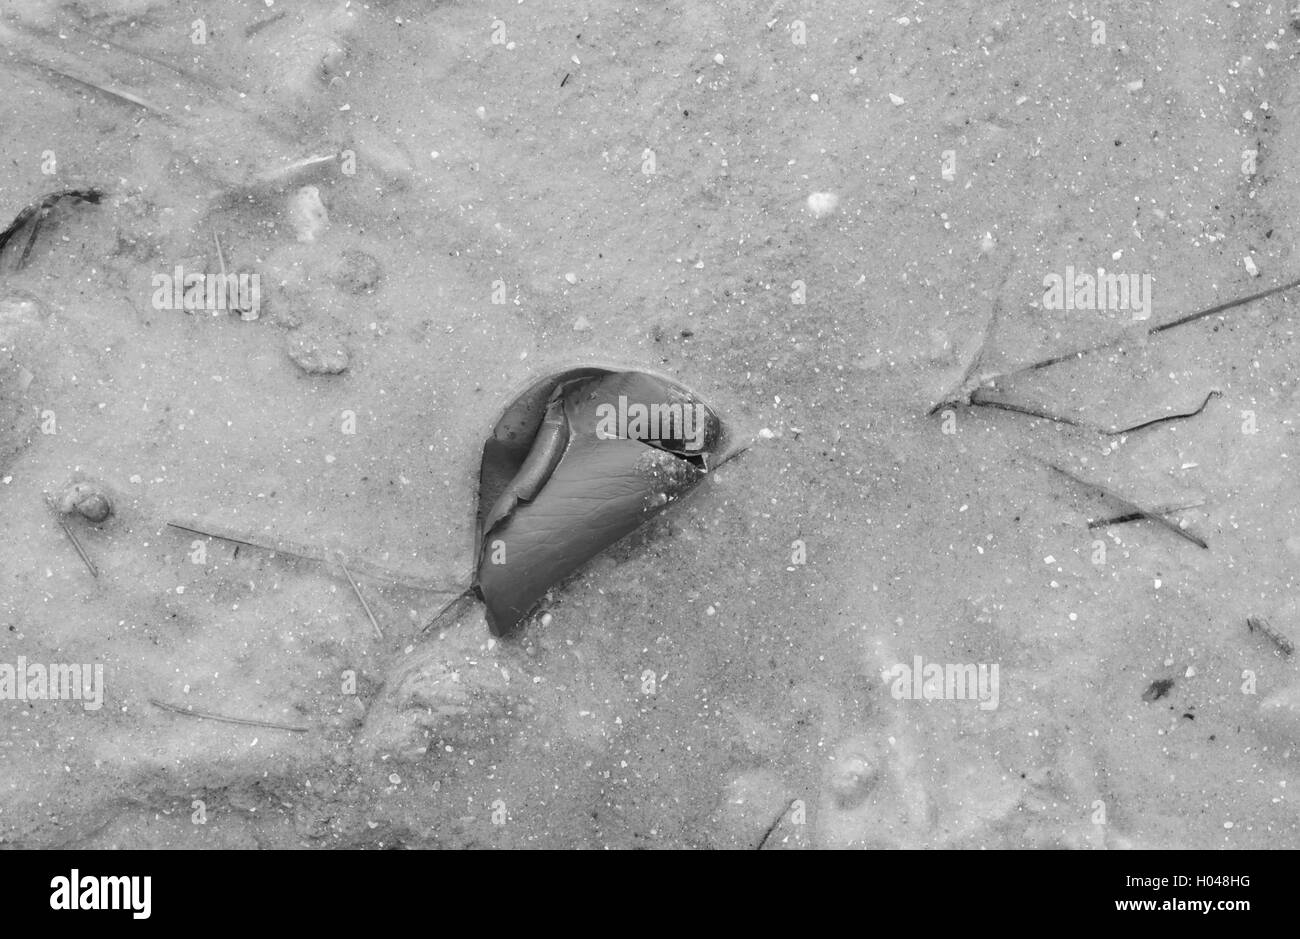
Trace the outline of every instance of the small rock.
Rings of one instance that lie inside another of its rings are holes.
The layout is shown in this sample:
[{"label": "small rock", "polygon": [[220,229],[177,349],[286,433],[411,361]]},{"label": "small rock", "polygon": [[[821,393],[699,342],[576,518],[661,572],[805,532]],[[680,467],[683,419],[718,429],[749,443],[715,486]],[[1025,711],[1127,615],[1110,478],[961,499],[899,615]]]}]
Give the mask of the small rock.
[{"label": "small rock", "polygon": [[807,207],[814,217],[821,218],[833,213],[838,205],[838,196],[831,192],[814,192],[809,195],[807,201]]},{"label": "small rock", "polygon": [[905,98],[890,92],[889,97],[893,105],[898,106],[902,106],[905,102]]},{"label": "small rock", "polygon": [[1244,266],[1248,274],[1253,277],[1260,277],[1260,272],[1252,256],[1248,255],[1243,258]]},{"label": "small rock", "polygon": [[368,253],[360,250],[345,250],[340,254],[331,271],[331,281],[340,289],[353,294],[361,294],[373,291],[382,277],[382,268],[378,260]]},{"label": "small rock", "polygon": [[342,373],[349,367],[350,358],[346,348],[341,341],[318,332],[308,332],[304,331],[288,337],[288,357],[305,373],[311,375],[333,375]]},{"label": "small rock", "polygon": [[320,196],[319,188],[310,184],[302,187],[291,197],[289,207],[289,217],[298,241],[308,243],[316,241],[328,225],[328,214]]}]

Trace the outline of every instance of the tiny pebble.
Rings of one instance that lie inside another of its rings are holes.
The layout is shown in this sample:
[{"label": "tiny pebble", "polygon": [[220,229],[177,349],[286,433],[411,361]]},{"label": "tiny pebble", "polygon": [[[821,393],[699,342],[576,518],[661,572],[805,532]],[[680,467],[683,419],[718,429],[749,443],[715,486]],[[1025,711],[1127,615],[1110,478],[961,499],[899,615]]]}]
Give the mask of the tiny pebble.
[{"label": "tiny pebble", "polygon": [[814,217],[821,218],[834,212],[838,205],[838,196],[831,192],[813,192],[808,196],[807,207]]}]

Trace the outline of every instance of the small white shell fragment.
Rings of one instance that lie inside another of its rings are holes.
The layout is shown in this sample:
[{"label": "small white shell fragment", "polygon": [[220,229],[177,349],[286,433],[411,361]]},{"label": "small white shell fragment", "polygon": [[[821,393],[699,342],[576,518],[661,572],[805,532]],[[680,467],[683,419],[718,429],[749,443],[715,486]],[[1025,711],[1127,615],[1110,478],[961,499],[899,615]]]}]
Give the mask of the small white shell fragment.
[{"label": "small white shell fragment", "polygon": [[576,274],[573,272],[568,272],[564,275],[564,279],[570,284],[576,284],[577,280]]},{"label": "small white shell fragment", "polygon": [[1246,270],[1250,276],[1255,277],[1260,276],[1260,272],[1252,256],[1247,255],[1243,259],[1243,263]]},{"label": "small white shell fragment", "polygon": [[309,185],[299,188],[291,198],[289,208],[290,219],[298,241],[306,243],[314,242],[328,225],[328,214],[320,196],[320,191],[316,186]]},{"label": "small white shell fragment", "polygon": [[723,54],[719,53],[714,56],[714,60],[716,64],[720,66],[724,64],[725,58]]},{"label": "small white shell fragment", "polygon": [[1138,79],[1126,83],[1125,88],[1130,92],[1135,92],[1142,89],[1144,85],[1144,80]]},{"label": "small white shell fragment", "polygon": [[905,102],[905,98],[890,92],[889,97],[893,105],[898,106],[902,106]]},{"label": "small white shell fragment", "polygon": [[763,439],[772,439],[775,437],[775,433],[770,428],[764,427],[758,431],[758,436]]},{"label": "small white shell fragment", "polygon": [[980,249],[983,254],[988,254],[992,252],[996,244],[996,242],[990,231],[986,232],[981,241]]},{"label": "small white shell fragment", "polygon": [[543,627],[549,627],[553,621],[553,617],[551,613],[547,612],[540,617],[540,625]]},{"label": "small white shell fragment", "polygon": [[821,218],[834,212],[838,205],[838,196],[831,192],[813,192],[808,196],[807,203],[808,210],[817,218]]}]

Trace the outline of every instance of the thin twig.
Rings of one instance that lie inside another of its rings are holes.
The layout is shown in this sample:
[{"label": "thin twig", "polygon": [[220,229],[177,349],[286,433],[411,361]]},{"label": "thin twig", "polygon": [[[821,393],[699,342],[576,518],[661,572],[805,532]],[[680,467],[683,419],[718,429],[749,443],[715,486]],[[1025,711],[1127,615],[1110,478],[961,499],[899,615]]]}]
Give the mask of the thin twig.
[{"label": "thin twig", "polygon": [[1209,392],[1199,407],[1192,411],[1164,416],[1119,429],[1109,429],[1092,423],[1054,414],[1003,400],[978,397],[980,389],[976,389],[971,393],[968,403],[970,407],[985,407],[1018,413],[1084,429],[1091,430],[1103,436],[1117,436],[1131,433],[1170,421],[1197,416],[1202,413],[1212,398],[1221,395],[1217,389]]},{"label": "thin twig", "polygon": [[[1223,302],[1165,323],[1150,327],[1147,331],[1147,335],[1151,336],[1285,291],[1300,285],[1300,278],[1281,285],[1266,289],[1246,296]],[[1124,339],[1120,338],[1100,345],[1054,356],[987,378],[990,382],[1031,371],[1041,370],[1072,359],[1082,358],[1100,351],[1106,351],[1123,345]]]},{"label": "thin twig", "polygon": [[474,599],[478,597],[475,588],[472,584],[465,588],[457,595],[442,605],[421,629],[419,635],[423,636],[432,630],[445,616],[449,611],[467,599]]},{"label": "thin twig", "polygon": [[79,556],[93,577],[98,577],[99,573],[97,568],[90,558],[73,531],[55,507],[57,521]]},{"label": "thin twig", "polygon": [[[1132,512],[1106,518],[1090,520],[1086,526],[1091,530],[1146,519],[1142,514]],[[1199,507],[1205,504],[1203,499],[1196,502],[1182,505],[1157,507],[1150,509],[1154,514],[1167,515],[1193,508]]]},{"label": "thin twig", "polygon": [[120,87],[98,83],[89,79],[80,77],[33,60],[19,56],[18,60],[39,70],[46,72],[99,92],[109,97],[143,109],[170,121],[170,117],[164,110],[142,98]]},{"label": "thin twig", "polygon": [[794,804],[795,799],[790,799],[783,807],[766,830],[756,846],[755,850],[762,850],[771,836]]},{"label": "thin twig", "polygon": [[1135,513],[1164,527],[1204,549],[1208,549],[1208,545],[1204,540],[1152,511],[1146,509],[1129,499],[1100,484],[1081,478],[1053,463],[1039,459],[1039,462],[1078,484],[1091,489],[1119,503],[1130,513]]},{"label": "thin twig", "polygon": [[227,716],[194,708],[188,708],[164,702],[154,698],[149,698],[150,703],[159,708],[184,716],[196,719],[206,719],[226,723],[282,730],[298,733],[305,733],[310,731],[309,727],[288,724],[251,718],[244,718]]},{"label": "thin twig", "polygon": [[739,456],[746,452],[751,448],[751,444],[746,444],[729,452],[723,456],[721,460],[712,466],[707,468],[707,472],[712,472]]},{"label": "thin twig", "polygon": [[1247,629],[1252,632],[1259,632],[1268,638],[1284,655],[1289,656],[1294,653],[1295,647],[1290,639],[1271,625],[1268,620],[1261,616],[1246,618]]},{"label": "thin twig", "polygon": [[268,18],[253,24],[246,28],[245,33],[246,38],[254,35],[267,27],[283,18],[287,11],[282,10]]},{"label": "thin twig", "polygon": [[1053,414],[1005,401],[995,399],[977,398],[979,388],[972,392],[968,403],[972,407],[985,407],[1018,413],[1076,427],[1088,427],[1094,429],[1083,423],[1067,417]]},{"label": "thin twig", "polygon": [[[277,539],[273,542],[259,542],[242,533],[236,533],[220,526],[204,523],[204,528],[169,520],[167,526],[176,530],[203,537],[214,538],[231,543],[291,557],[301,561],[331,565],[337,562],[325,554],[311,547]],[[452,594],[460,589],[448,589],[432,586],[428,582],[361,560],[353,560],[352,569],[362,575],[430,593]]]},{"label": "thin twig", "polygon": [[1219,396],[1221,393],[1216,389],[1209,392],[1199,407],[1190,412],[1168,415],[1117,430],[1102,431],[1108,435],[1116,435],[1125,434],[1170,421],[1197,416],[1203,412],[1212,398]]},{"label": "thin twig", "polygon": [[355,580],[348,569],[341,552],[338,554],[340,566],[372,625],[377,637],[382,640],[384,635],[370,607]]}]

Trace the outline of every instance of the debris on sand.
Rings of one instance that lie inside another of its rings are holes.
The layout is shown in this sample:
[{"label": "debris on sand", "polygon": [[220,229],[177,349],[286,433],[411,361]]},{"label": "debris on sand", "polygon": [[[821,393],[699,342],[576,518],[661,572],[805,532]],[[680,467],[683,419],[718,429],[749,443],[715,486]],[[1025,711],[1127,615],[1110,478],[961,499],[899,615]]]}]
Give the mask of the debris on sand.
[{"label": "debris on sand", "polygon": [[350,355],[341,341],[320,331],[308,330],[291,335],[287,341],[288,357],[305,373],[311,375],[335,375],[343,373],[350,366]]},{"label": "debris on sand", "polygon": [[376,288],[382,277],[382,268],[379,261],[367,252],[352,249],[343,251],[335,262],[330,274],[331,282],[341,290],[353,294],[362,294],[371,292]]},{"label": "debris on sand", "polygon": [[[27,264],[39,233],[46,219],[57,205],[63,202],[75,204],[86,202],[98,205],[103,197],[103,192],[97,188],[67,189],[51,193],[21,210],[0,234],[0,255],[12,240],[16,247],[21,242],[23,247],[14,267],[15,271],[21,269]],[[22,231],[26,231],[26,237],[19,237]]]},{"label": "debris on sand", "polygon": [[1171,678],[1153,680],[1142,696],[1142,700],[1149,703],[1156,701],[1168,695],[1174,686],[1175,680]]},{"label": "debris on sand", "polygon": [[1272,626],[1267,619],[1261,616],[1247,617],[1246,624],[1249,631],[1259,633],[1268,638],[1279,651],[1285,656],[1293,655],[1295,648],[1293,642],[1285,635]]}]

